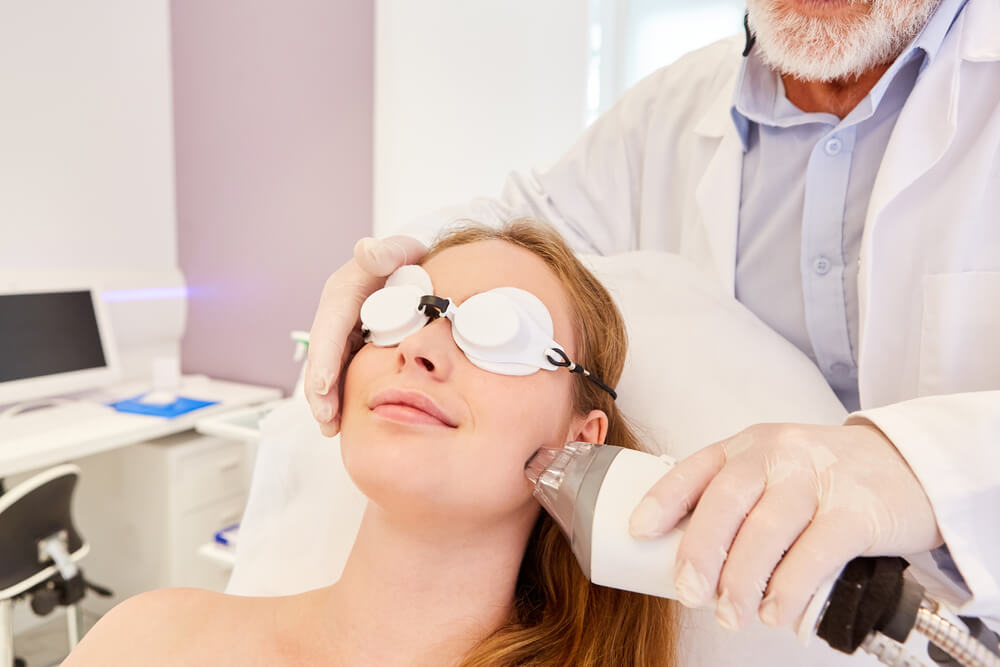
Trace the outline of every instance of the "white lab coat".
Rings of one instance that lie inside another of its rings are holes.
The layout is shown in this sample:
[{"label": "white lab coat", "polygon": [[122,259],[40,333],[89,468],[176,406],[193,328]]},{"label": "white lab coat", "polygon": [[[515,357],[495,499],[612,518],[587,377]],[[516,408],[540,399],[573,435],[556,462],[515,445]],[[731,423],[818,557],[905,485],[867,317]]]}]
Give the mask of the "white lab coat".
[{"label": "white lab coat", "polygon": [[[927,491],[949,549],[973,596],[946,587],[936,591],[964,604],[963,613],[1000,618],[1000,0],[969,0],[937,55],[922,74],[900,114],[874,185],[862,239],[859,280],[860,336],[858,367],[862,410],[848,420],[874,422],[892,439]],[[697,51],[645,79],[588,129],[574,147],[549,169],[510,177],[500,200],[477,200],[462,208],[441,211],[413,224],[412,232],[436,230],[449,218],[470,218],[490,222],[525,214],[550,220],[581,251],[608,254],[636,248],[679,252],[733,291],[743,151],[730,114],[743,39],[733,38]],[[945,585],[946,577],[927,560],[914,565]]]}]

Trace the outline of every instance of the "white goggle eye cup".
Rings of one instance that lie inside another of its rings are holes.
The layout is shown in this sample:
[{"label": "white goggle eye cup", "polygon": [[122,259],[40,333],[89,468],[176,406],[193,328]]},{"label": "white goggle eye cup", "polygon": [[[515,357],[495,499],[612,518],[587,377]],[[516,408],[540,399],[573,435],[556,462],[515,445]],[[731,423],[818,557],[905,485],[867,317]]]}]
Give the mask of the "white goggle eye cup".
[{"label": "white goggle eye cup", "polygon": [[424,292],[420,287],[413,285],[398,285],[383,288],[375,292],[366,299],[361,308],[362,329],[366,332],[366,341],[380,347],[387,347],[397,345],[404,339],[424,326],[429,318],[418,309],[420,299]]},{"label": "white goggle eye cup", "polygon": [[534,373],[543,368],[550,370],[557,369],[545,357],[546,350],[554,344],[551,338],[551,318],[541,301],[529,293],[515,288],[498,288],[471,297],[459,306],[453,320],[453,338],[473,364],[485,370],[504,375],[526,375]]},{"label": "white goggle eye cup", "polygon": [[518,314],[509,300],[494,292],[486,292],[469,297],[456,311],[453,320],[454,328],[470,346],[478,348],[501,350],[517,338],[522,325]]},{"label": "white goggle eye cup", "polygon": [[431,279],[429,275],[423,267],[419,265],[403,265],[387,277],[385,287],[393,287],[407,285],[417,286],[421,291],[421,295],[433,294],[433,288]]}]

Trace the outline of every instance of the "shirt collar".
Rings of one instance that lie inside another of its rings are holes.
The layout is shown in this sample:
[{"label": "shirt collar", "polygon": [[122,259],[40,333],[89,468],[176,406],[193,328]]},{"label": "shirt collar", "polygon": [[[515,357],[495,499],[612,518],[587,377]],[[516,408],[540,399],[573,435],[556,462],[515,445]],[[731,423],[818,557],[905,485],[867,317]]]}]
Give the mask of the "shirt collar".
[{"label": "shirt collar", "polygon": [[[731,114],[745,152],[748,147],[750,124],[754,122],[780,127],[801,123],[807,118],[818,121],[825,120],[836,123],[836,117],[829,114],[816,113],[808,114],[799,110],[786,99],[781,78],[760,59],[758,52],[755,48],[742,61],[737,80]],[[920,66],[921,72],[938,53],[951,26],[968,0],[942,0],[920,33],[903,51],[877,83],[862,103],[874,108],[878,105],[893,79],[902,67],[914,58],[924,58]]]}]

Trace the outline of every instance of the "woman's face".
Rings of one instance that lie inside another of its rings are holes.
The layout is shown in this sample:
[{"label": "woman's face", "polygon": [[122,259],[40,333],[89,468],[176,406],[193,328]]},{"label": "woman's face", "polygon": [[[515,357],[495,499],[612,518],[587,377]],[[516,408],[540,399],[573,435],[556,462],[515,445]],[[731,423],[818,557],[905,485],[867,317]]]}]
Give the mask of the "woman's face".
[{"label": "woman's face", "polygon": [[[502,520],[538,510],[523,472],[525,461],[539,446],[560,447],[570,440],[603,438],[603,412],[577,416],[572,407],[572,376],[567,370],[541,371],[525,376],[507,376],[485,371],[472,364],[453,341],[450,321],[440,317],[402,341],[397,347],[363,346],[350,365],[345,380],[341,444],[345,466],[359,488],[376,504],[391,511],[483,525],[483,521]],[[575,351],[571,304],[557,276],[532,252],[506,242],[491,240],[448,248],[424,263],[437,295],[461,305],[469,296],[501,286],[519,287],[537,296],[549,310],[554,324],[554,338],[573,360]]]}]

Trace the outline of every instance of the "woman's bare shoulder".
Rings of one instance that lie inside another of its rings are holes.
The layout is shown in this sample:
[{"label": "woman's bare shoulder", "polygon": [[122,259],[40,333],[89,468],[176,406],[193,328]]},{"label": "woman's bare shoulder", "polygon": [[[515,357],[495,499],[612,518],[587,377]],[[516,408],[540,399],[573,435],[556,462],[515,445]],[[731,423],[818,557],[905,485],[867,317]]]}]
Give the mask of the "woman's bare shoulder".
[{"label": "woman's bare shoulder", "polygon": [[251,598],[241,598],[195,589],[164,589],[137,595],[116,606],[97,623],[67,660],[63,667],[76,667],[130,665],[168,665],[205,664],[206,656],[214,656],[213,664],[226,664],[235,656],[230,651],[247,648],[246,643],[233,641],[238,634],[241,621],[258,601]]}]

